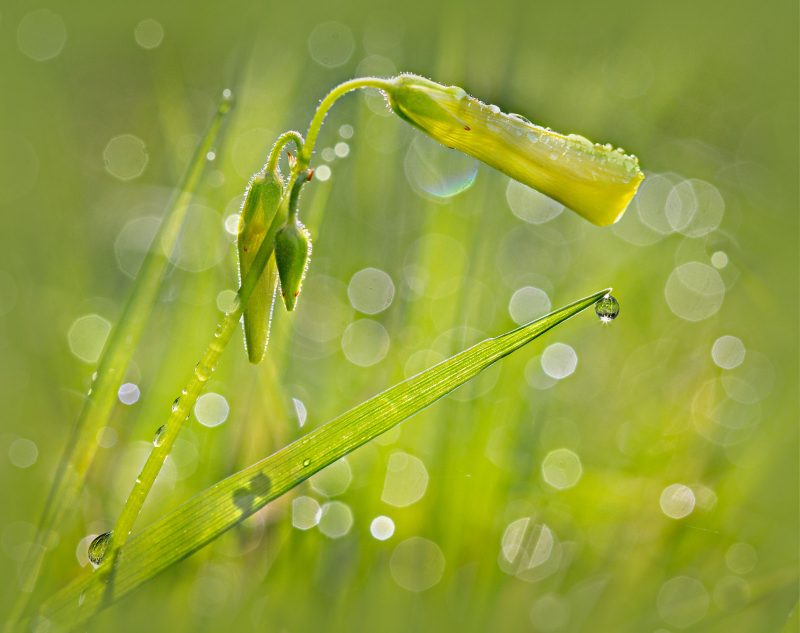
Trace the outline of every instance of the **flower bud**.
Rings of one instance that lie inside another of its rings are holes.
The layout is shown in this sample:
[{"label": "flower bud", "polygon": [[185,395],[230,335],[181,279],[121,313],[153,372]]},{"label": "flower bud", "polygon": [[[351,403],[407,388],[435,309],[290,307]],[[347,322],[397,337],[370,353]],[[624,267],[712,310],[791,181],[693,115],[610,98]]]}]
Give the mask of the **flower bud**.
[{"label": "flower bud", "polygon": [[644,177],[639,168],[637,158],[609,145],[594,144],[585,138],[574,134],[563,135],[533,124],[519,115],[502,113],[497,106],[486,105],[455,86],[448,87],[415,75],[404,74],[388,81],[386,89],[390,106],[396,114],[447,147],[459,150],[484,162],[522,183],[538,190],[565,205],[597,225],[610,225],[621,217]]},{"label": "flower bud", "polygon": [[281,292],[287,312],[293,310],[297,300],[310,258],[311,250],[311,243],[309,231],[297,220],[291,220],[279,230],[275,239],[275,256],[280,280]]},{"label": "flower bud", "polygon": [[[242,206],[240,220],[240,231],[237,238],[240,284],[244,282],[276,212],[283,192],[283,182],[277,173],[270,174],[260,173],[251,178]],[[250,362],[257,363],[262,359],[268,342],[277,278],[275,259],[273,254],[265,267],[243,311],[243,319],[245,346]]]}]

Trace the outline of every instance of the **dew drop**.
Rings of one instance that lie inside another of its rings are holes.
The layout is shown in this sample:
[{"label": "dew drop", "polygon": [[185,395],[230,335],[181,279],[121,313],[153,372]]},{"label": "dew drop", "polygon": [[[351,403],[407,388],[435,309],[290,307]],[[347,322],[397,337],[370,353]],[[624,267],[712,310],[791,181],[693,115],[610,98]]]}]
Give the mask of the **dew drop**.
[{"label": "dew drop", "polygon": [[509,112],[508,117],[515,119],[527,124],[531,124],[532,126],[532,122],[527,118],[522,115],[515,113],[510,113]]},{"label": "dew drop", "polygon": [[106,532],[96,537],[91,543],[88,548],[87,555],[90,562],[96,567],[100,565],[105,557],[112,534],[111,532]]},{"label": "dew drop", "polygon": [[179,396],[177,397],[176,397],[172,404],[171,409],[172,413],[173,412],[177,411],[180,405],[180,403],[181,397]]},{"label": "dew drop", "polygon": [[158,448],[163,442],[164,435],[166,430],[166,425],[161,425],[156,432],[153,441],[153,445]]},{"label": "dew drop", "polygon": [[202,363],[198,363],[195,367],[194,372],[197,379],[201,382],[205,382],[209,379],[210,373],[208,368],[204,365]]},{"label": "dew drop", "polygon": [[600,320],[604,323],[608,323],[613,320],[618,316],[620,309],[619,303],[613,296],[609,294],[597,301],[595,305],[595,311]]},{"label": "dew drop", "polygon": [[303,462],[303,466],[306,467],[308,467],[310,464],[310,459],[305,459]]}]

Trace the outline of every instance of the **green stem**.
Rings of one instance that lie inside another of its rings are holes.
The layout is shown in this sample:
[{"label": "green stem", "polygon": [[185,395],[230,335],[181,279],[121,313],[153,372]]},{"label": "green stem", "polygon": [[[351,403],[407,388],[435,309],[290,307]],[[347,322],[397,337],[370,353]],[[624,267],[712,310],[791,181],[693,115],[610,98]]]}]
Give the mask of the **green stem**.
[{"label": "green stem", "polygon": [[326,95],[318,107],[309,126],[304,146],[300,154],[298,162],[301,170],[308,167],[314,148],[316,140],[326,115],[334,103],[342,96],[354,90],[362,88],[375,88],[381,90],[387,90],[391,84],[389,80],[373,77],[365,77],[349,80],[339,85]]},{"label": "green stem", "polygon": [[296,206],[299,191],[306,179],[298,180],[306,171],[318,133],[328,111],[338,98],[353,90],[366,87],[385,89],[389,86],[389,81],[378,78],[369,77],[351,80],[336,87],[323,99],[313,117],[305,140],[298,132],[289,131],[280,135],[271,149],[265,168],[273,171],[276,167],[283,147],[290,142],[294,142],[298,149],[299,155],[286,188],[287,192],[254,259],[251,268],[238,293],[237,306],[226,314],[216,329],[213,337],[195,368],[193,375],[177,400],[160,436],[158,444],[154,446],[126,502],[114,528],[109,549],[112,554],[105,559],[113,561],[113,553],[119,550],[127,539],[146,499],[164,462],[198,398],[237,326],[246,305],[273,251],[275,234],[286,220],[289,209]]},{"label": "green stem", "polygon": [[[242,316],[244,308],[253,292],[274,248],[275,235],[286,219],[286,203],[282,202],[257,252],[252,265],[237,294],[236,305],[223,318],[216,328],[212,338],[181,394],[174,404],[169,417],[159,438],[135,482],[113,530],[109,551],[113,552],[123,546],[129,535],[160,470],[173,445],[189,416],[208,379],[215,370],[219,359],[237,327]],[[113,556],[107,556],[106,560],[113,560]]]},{"label": "green stem", "polygon": [[169,261],[164,252],[171,249],[178,239],[185,216],[208,162],[206,156],[217,143],[225,116],[231,109],[231,95],[225,94],[208,128],[190,163],[179,189],[152,243],[165,246],[152,249],[145,260],[135,282],[119,323],[113,328],[97,369],[97,377],[79,415],[62,456],[39,523],[37,534],[20,569],[20,593],[7,621],[7,630],[13,630],[25,609],[35,587],[46,550],[46,544],[50,531],[59,528],[66,520],[85,481],[98,449],[96,439],[98,431],[106,423],[117,400],[117,391],[150,314]]},{"label": "green stem", "polygon": [[303,136],[298,131],[290,130],[280,135],[274,144],[271,150],[264,168],[266,173],[272,173],[276,169],[281,152],[284,146],[293,141],[297,149],[298,154],[302,153],[304,144]]}]

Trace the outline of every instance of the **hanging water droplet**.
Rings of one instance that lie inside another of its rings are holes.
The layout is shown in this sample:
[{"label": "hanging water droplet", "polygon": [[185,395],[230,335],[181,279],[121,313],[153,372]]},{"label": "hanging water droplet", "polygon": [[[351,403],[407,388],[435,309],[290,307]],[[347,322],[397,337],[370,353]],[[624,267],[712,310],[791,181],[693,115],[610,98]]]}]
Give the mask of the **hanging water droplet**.
[{"label": "hanging water droplet", "polygon": [[88,548],[87,555],[90,562],[96,567],[100,565],[104,558],[113,533],[107,532],[96,537],[91,543]]},{"label": "hanging water droplet", "polygon": [[179,396],[177,397],[176,397],[171,406],[171,411],[174,412],[179,408],[180,404],[181,397]]},{"label": "hanging water droplet", "polygon": [[595,311],[600,320],[604,323],[608,323],[613,320],[618,316],[620,309],[619,303],[613,296],[609,294],[597,301],[595,305]]},{"label": "hanging water droplet", "polygon": [[161,425],[157,430],[154,437],[153,442],[153,446],[157,447],[161,446],[166,429],[166,425]]}]

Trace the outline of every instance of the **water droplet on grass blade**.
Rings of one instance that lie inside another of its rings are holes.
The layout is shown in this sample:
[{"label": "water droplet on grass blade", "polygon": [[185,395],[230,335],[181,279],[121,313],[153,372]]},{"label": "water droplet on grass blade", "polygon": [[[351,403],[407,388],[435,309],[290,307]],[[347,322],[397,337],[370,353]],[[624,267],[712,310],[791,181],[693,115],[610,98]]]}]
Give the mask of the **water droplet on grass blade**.
[{"label": "water droplet on grass blade", "polygon": [[157,430],[154,437],[153,442],[154,447],[158,447],[162,444],[164,435],[166,430],[166,425],[161,425]]},{"label": "water droplet on grass blade", "polygon": [[177,397],[176,397],[171,406],[171,411],[174,412],[179,408],[180,404],[181,397],[179,396]]},{"label": "water droplet on grass blade", "polygon": [[201,363],[198,363],[195,367],[194,372],[197,379],[199,381],[202,383],[206,382],[209,378],[211,372],[209,368]]},{"label": "water droplet on grass blade", "polygon": [[619,303],[613,296],[609,294],[599,300],[595,305],[595,311],[599,319],[604,323],[608,323],[613,320],[618,316],[620,309]]},{"label": "water droplet on grass blade", "polygon": [[87,555],[90,561],[95,567],[100,565],[105,557],[112,534],[111,532],[106,532],[96,537],[91,543],[88,548]]}]

